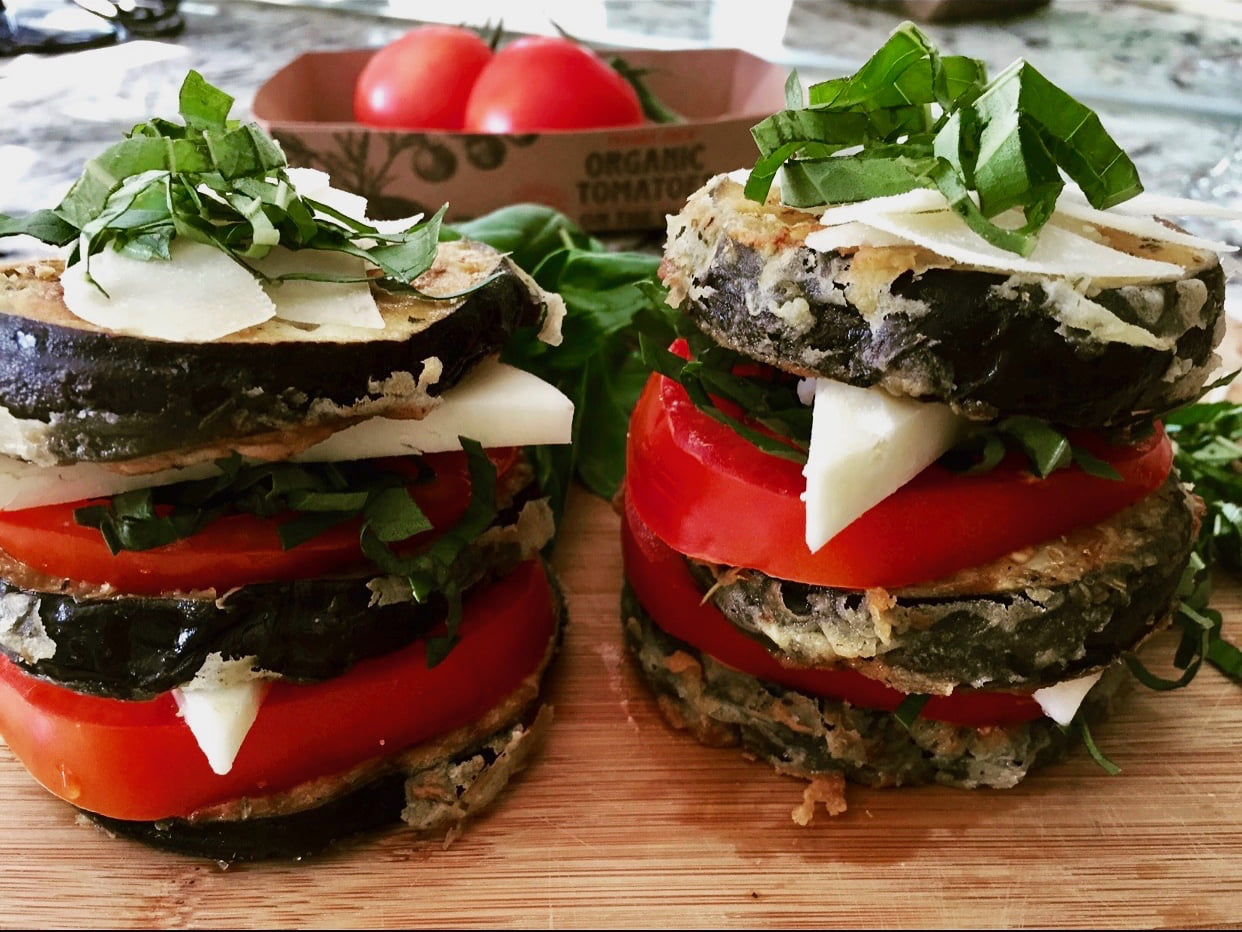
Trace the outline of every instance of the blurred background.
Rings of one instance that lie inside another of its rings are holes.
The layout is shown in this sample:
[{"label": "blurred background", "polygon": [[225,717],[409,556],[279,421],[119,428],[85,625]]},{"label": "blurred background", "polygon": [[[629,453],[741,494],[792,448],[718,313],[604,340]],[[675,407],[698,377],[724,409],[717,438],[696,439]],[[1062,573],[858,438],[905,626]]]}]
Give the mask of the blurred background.
[{"label": "blurred background", "polygon": [[[89,156],[150,113],[175,114],[177,86],[188,67],[237,96],[237,115],[247,116],[257,89],[285,64],[305,51],[380,47],[419,21],[499,27],[507,33],[566,33],[598,47],[673,49],[738,47],[786,68],[797,68],[804,83],[853,71],[904,18],[916,18],[943,50],[981,57],[994,71],[1023,56],[1096,111],[1135,160],[1149,190],[1208,199],[1242,209],[1242,0],[770,0],[557,0],[553,2],[497,2],[493,0],[267,0],[6,0],[0,27],[0,108],[5,128],[0,144],[0,212],[22,212],[55,203]],[[1203,232],[1242,244],[1242,230],[1236,221],[1201,219],[1193,222]]]}]

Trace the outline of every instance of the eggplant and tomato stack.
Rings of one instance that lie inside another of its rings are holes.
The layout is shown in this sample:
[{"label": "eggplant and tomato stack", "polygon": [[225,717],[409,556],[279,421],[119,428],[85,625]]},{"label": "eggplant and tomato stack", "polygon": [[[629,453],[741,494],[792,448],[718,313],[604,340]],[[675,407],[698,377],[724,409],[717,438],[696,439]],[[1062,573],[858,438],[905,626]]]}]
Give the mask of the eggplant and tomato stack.
[{"label": "eggplant and tomato stack", "polygon": [[40,783],[114,833],[220,860],[303,856],[346,834],[403,820],[419,832],[447,832],[491,801],[536,748],[550,715],[540,684],[559,643],[562,603],[540,556],[554,527],[523,445],[567,441],[573,406],[554,388],[494,358],[512,334],[530,326],[555,340],[555,302],[494,249],[466,241],[438,243],[438,218],[386,230],[363,219],[365,207],[315,173],[293,171],[259,130],[226,120],[230,99],[192,74],[181,91],[186,127],[152,120],[95,161],[57,210],[5,222],[5,228],[77,245],[68,260],[32,260],[0,269],[0,453],[0,736]]},{"label": "eggplant and tomato stack", "polygon": [[[740,744],[785,772],[813,781],[812,797],[839,804],[841,777],[875,786],[920,783],[1007,787],[1056,756],[1105,711],[1126,673],[1122,659],[1168,622],[1190,562],[1202,505],[1178,480],[1158,413],[1195,399],[1217,362],[1213,349],[1222,336],[1224,279],[1215,245],[1142,217],[1143,197],[1109,210],[1139,190],[1132,165],[1099,126],[1072,139],[1047,108],[1070,100],[1021,62],[988,84],[978,63],[939,55],[908,23],[857,75],[812,88],[810,106],[792,108],[755,127],[762,157],[753,173],[713,178],[671,218],[661,273],[684,340],[644,350],[655,369],[630,422],[623,516],[626,641],[669,721],[711,744]],[[1039,177],[1069,175],[1083,187],[1007,201],[984,182],[1009,184],[992,130],[1022,125],[1028,150],[1073,154]]]}]

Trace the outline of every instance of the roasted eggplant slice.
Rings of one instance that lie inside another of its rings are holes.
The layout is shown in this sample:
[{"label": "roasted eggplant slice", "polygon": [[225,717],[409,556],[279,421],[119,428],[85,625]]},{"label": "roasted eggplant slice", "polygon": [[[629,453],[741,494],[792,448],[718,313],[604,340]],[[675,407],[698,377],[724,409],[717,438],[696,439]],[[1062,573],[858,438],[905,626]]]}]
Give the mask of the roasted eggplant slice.
[{"label": "roasted eggplant slice", "polygon": [[821,376],[861,386],[879,385],[894,394],[947,402],[969,418],[990,419],[1000,414],[1033,416],[1072,427],[1098,428],[1129,424],[1195,398],[1218,361],[1213,350],[1223,336],[1224,273],[1215,254],[1139,241],[1130,245],[1145,257],[1177,262],[1187,270],[1179,281],[1092,287],[1086,295],[1125,331],[1150,335],[1146,346],[1102,336],[1058,317],[1060,303],[1080,294],[1071,282],[947,267],[947,261],[917,247],[875,247],[821,253],[805,246],[806,235],[818,227],[814,215],[773,204],[747,202],[738,183],[720,175],[692,197],[681,215],[672,219],[661,275],[677,303],[718,343],[759,360],[804,376]]},{"label": "roasted eggplant slice", "polygon": [[1088,673],[1113,662],[1123,652],[1133,648],[1165,620],[1197,533],[1200,503],[1171,477],[1161,490],[1102,523],[928,585],[896,590],[853,591],[809,586],[773,578],[756,571],[689,564],[713,602],[736,627],[760,640],[773,654],[792,666],[825,667],[844,663],[904,691],[947,694],[959,686],[987,689],[1042,686]]},{"label": "roasted eggplant slice", "polygon": [[366,416],[418,417],[479,360],[498,351],[516,329],[540,322],[544,301],[527,277],[502,255],[482,244],[461,241],[441,245],[435,265],[415,283],[428,295],[450,295],[472,288],[466,296],[439,300],[375,290],[387,329],[299,325],[276,319],[210,343],[177,343],[108,333],[73,316],[62,304],[58,262],[27,263],[0,269],[0,419],[0,452],[46,465],[82,461],[119,462],[177,450],[177,464],[211,458],[251,444],[310,445],[330,431]]},{"label": "roasted eggplant slice", "polygon": [[[621,596],[625,643],[657,698],[663,715],[673,727],[688,729],[700,742],[717,746],[739,746],[769,762],[782,773],[811,780],[822,774],[842,773],[849,781],[875,786],[895,786],[935,782],[965,788],[986,787],[1007,788],[1016,785],[1030,770],[1060,758],[1073,738],[1047,717],[1020,725],[979,729],[917,719],[907,729],[889,712],[868,709],[837,700],[815,697],[735,671],[658,628],[626,586]],[[1097,721],[1107,710],[1109,699],[1125,679],[1124,668],[1114,664],[1088,694],[1081,711],[1088,721]]]}]

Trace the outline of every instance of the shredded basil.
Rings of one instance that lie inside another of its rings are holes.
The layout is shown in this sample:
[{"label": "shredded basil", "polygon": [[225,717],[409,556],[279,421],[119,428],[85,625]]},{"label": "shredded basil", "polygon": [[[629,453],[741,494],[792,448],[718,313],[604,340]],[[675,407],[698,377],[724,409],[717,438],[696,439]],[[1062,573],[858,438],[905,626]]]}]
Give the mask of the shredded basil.
[{"label": "shredded basil", "polygon": [[897,722],[903,727],[909,730],[931,697],[924,694],[909,694],[901,702],[893,714]]},{"label": "shredded basil", "polygon": [[[78,524],[98,529],[112,552],[150,550],[191,536],[225,515],[246,513],[269,519],[288,514],[276,528],[284,549],[291,549],[339,524],[358,517],[383,528],[387,540],[404,540],[432,527],[408,493],[406,486],[419,478],[381,468],[373,461],[337,463],[267,463],[244,465],[239,455],[216,461],[222,472],[216,477],[132,491],[112,496],[107,503],[81,507],[73,513]],[[421,481],[431,479],[428,470]]]},{"label": "shredded basil", "polygon": [[[763,202],[778,170],[783,170],[781,198],[789,206],[806,207],[863,200],[935,187],[975,233],[999,248],[1028,256],[1064,185],[1062,172],[1078,184],[1093,207],[1108,208],[1142,192],[1136,167],[1104,129],[1095,113],[1058,88],[1025,61],[1017,61],[989,82],[982,62],[961,56],[942,56],[924,33],[908,21],[853,75],[813,85],[805,105],[799,88],[786,87],[787,109],[760,122],[751,131],[760,153],[745,189],[746,197]],[[1023,213],[1022,225],[998,224],[994,218],[1013,208]]]},{"label": "shredded basil", "polygon": [[0,215],[0,236],[28,234],[55,246],[73,245],[67,262],[85,261],[88,278],[91,257],[109,248],[143,261],[168,260],[172,240],[177,237],[216,247],[263,280],[307,279],[344,282],[351,279],[309,272],[287,273],[268,279],[249,262],[266,256],[274,246],[341,252],[361,257],[381,269],[380,286],[405,291],[433,263],[444,208],[400,233],[383,233],[318,201],[299,196],[289,180],[284,153],[260,127],[227,118],[234,99],[208,83],[198,72],[190,71],[180,88],[179,105],[183,125],[158,118],[134,126],[126,138],[90,161],[57,208],[16,218]]}]

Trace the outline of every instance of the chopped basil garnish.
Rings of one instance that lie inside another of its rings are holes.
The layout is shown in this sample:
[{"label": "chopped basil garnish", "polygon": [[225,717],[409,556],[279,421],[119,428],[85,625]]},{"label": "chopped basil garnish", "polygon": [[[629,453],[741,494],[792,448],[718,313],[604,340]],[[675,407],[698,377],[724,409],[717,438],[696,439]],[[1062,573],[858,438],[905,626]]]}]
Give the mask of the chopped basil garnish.
[{"label": "chopped basil garnish", "polygon": [[1017,449],[1027,457],[1032,471],[1038,477],[1045,478],[1055,471],[1076,464],[1085,472],[1099,478],[1118,480],[1122,478],[1111,465],[1071,442],[1062,432],[1048,422],[1028,416],[1011,416],[977,428],[941,458],[941,463],[952,470],[969,474],[986,473],[997,467],[1010,449]]},{"label": "chopped basil garnish", "polygon": [[240,455],[216,461],[221,470],[220,476],[117,494],[107,503],[75,509],[76,523],[98,529],[112,552],[149,550],[189,537],[219,518],[231,514],[246,513],[267,518],[290,514],[276,526],[283,548],[289,550],[343,522],[362,516],[368,525],[380,525],[389,540],[403,540],[432,527],[405,489],[415,478],[381,468],[371,461],[340,463],[269,463],[243,465]]},{"label": "chopped basil garnish", "polygon": [[404,537],[389,535],[402,533],[400,523],[395,527],[368,519],[362,530],[360,539],[363,553],[383,571],[406,578],[416,601],[425,601],[434,591],[443,594],[448,603],[445,634],[428,639],[428,666],[434,666],[445,658],[458,641],[458,629],[462,615],[462,593],[454,565],[469,545],[496,520],[496,471],[479,443],[463,436],[460,441],[467,457],[472,497],[462,518],[422,552],[408,556],[398,555],[387,545]]},{"label": "chopped basil garnish", "polygon": [[[234,99],[191,70],[181,86],[179,104],[184,125],[157,118],[135,126],[125,139],[92,160],[56,208],[17,218],[0,215],[0,236],[27,234],[58,247],[74,244],[68,262],[84,261],[89,274],[90,257],[109,247],[138,260],[167,260],[174,236],[220,248],[257,277],[267,280],[248,261],[265,257],[274,246],[342,252],[363,258],[380,268],[382,286],[405,291],[434,261],[443,210],[399,233],[383,233],[320,202],[299,196],[289,180],[284,153],[259,126],[227,119]],[[351,280],[322,273],[288,273],[271,279]]]},{"label": "chopped basil garnish", "polygon": [[924,694],[909,694],[901,702],[893,714],[897,722],[908,730],[920,714],[923,708],[931,697]]},{"label": "chopped basil garnish", "polygon": [[[783,169],[782,200],[792,207],[808,207],[865,200],[925,188],[937,188],[972,230],[994,246],[1027,256],[1034,248],[1038,234],[1051,215],[1064,184],[1062,172],[1078,184],[1093,207],[1107,209],[1141,192],[1142,186],[1133,163],[1106,132],[1095,113],[1055,86],[1024,60],[1016,62],[989,82],[982,62],[961,56],[941,56],[926,35],[911,23],[903,23],[856,74],[812,85],[805,105],[796,81],[786,86],[787,109],[760,122],[751,130],[760,153],[745,189],[746,197],[763,202],[778,170]],[[1022,225],[999,224],[993,219],[1012,208],[1022,212]]]}]

